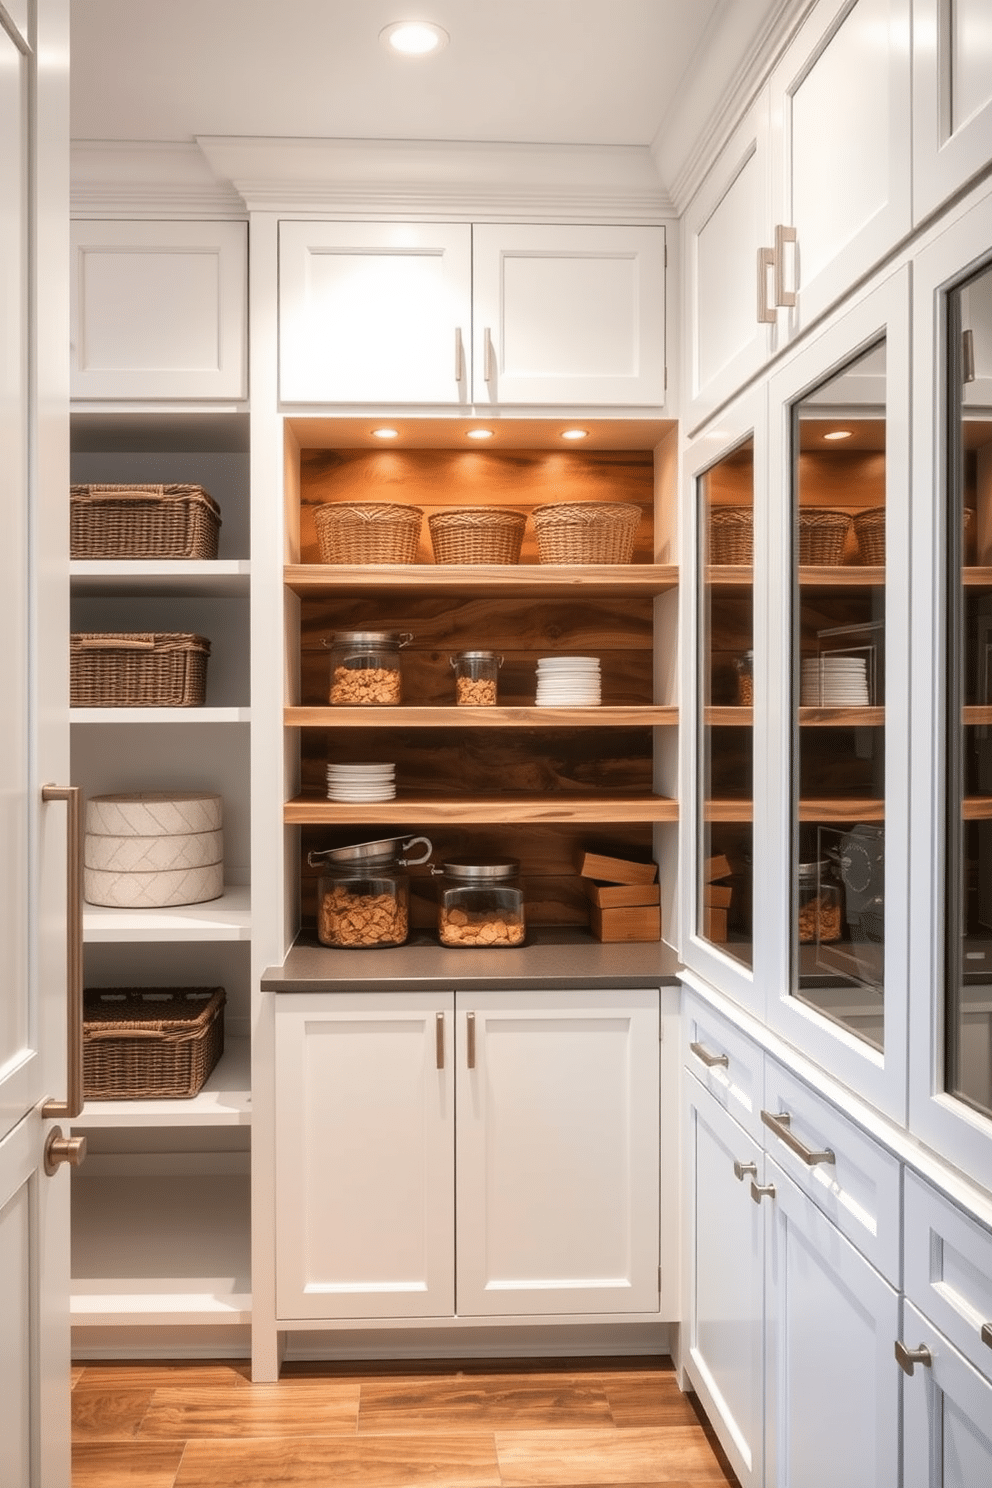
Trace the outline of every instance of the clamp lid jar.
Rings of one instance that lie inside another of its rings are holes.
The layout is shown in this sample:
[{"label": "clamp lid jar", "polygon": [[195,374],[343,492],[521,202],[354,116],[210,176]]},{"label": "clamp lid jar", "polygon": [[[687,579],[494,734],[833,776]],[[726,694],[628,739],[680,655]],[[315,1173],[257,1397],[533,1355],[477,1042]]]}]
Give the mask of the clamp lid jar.
[{"label": "clamp lid jar", "polygon": [[[401,945],[407,940],[409,928],[409,878],[403,869],[425,862],[433,849],[428,838],[419,837],[410,839],[387,839],[308,854],[309,866],[321,866],[325,869],[318,882],[317,905],[318,938],[323,945],[347,949],[367,949]],[[422,843],[427,851],[416,857],[400,856]]]},{"label": "clamp lid jar", "polygon": [[497,680],[499,670],[503,663],[503,657],[491,650],[467,650],[449,657],[449,663],[456,675],[456,705],[461,706],[495,706],[497,699]]},{"label": "clamp lid jar", "polygon": [[336,632],[327,643],[331,650],[329,703],[338,706],[394,706],[402,701],[400,650],[412,640],[412,634],[366,630]]},{"label": "clamp lid jar", "polygon": [[470,858],[452,858],[444,861],[442,868],[443,877],[438,904],[438,934],[443,946],[497,948],[523,945],[525,935],[524,895],[518,881],[519,863],[516,859],[481,861]]},{"label": "clamp lid jar", "polygon": [[797,897],[798,939],[801,944],[831,942],[841,938],[842,905],[841,887],[833,877],[833,867],[829,859],[799,864],[797,868]]}]

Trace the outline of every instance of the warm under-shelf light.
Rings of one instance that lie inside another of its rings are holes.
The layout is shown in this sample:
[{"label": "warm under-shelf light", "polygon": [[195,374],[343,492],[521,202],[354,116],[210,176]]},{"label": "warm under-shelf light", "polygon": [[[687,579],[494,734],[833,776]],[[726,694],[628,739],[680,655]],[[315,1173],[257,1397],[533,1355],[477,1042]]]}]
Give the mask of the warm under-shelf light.
[{"label": "warm under-shelf light", "polygon": [[373,437],[380,439],[393,439],[398,437],[398,431],[392,428],[383,427],[371,430]]},{"label": "warm under-shelf light", "polygon": [[845,429],[839,429],[825,433],[822,438],[826,441],[834,441],[843,440],[852,437],[853,430]]},{"label": "warm under-shelf light", "polygon": [[432,54],[442,49],[450,39],[448,33],[441,27],[433,23],[424,21],[402,21],[391,23],[380,32],[380,40],[387,48],[406,56],[423,56]]},{"label": "warm under-shelf light", "polygon": [[466,437],[474,439],[488,439],[493,437],[495,431],[484,428],[474,428],[466,431]]},{"label": "warm under-shelf light", "polygon": [[579,440],[588,437],[588,431],[580,428],[572,428],[561,431],[561,438],[571,440]]}]

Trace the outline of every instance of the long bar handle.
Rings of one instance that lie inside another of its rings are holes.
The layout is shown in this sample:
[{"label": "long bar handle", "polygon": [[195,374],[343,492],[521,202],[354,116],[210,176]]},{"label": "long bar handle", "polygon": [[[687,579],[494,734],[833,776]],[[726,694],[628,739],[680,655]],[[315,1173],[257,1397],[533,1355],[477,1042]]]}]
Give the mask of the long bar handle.
[{"label": "long bar handle", "polygon": [[64,801],[67,807],[66,929],[67,943],[66,994],[67,1054],[67,1092],[65,1101],[50,1099],[43,1104],[42,1113],[45,1118],[74,1119],[81,1114],[83,1107],[83,936],[82,913],[82,793],[79,787],[60,787],[49,784],[42,787],[42,801],[47,802]]},{"label": "long bar handle", "polygon": [[759,323],[775,324],[777,320],[776,309],[769,299],[769,277],[775,268],[775,254],[773,248],[759,247],[757,257],[757,319]]},{"label": "long bar handle", "polygon": [[[781,307],[794,307],[797,302],[797,293],[795,287],[787,288],[785,270],[787,244],[792,248],[792,258],[794,269],[797,240],[797,228],[778,224],[775,229],[774,262],[775,304]],[[793,286],[795,286],[795,270],[793,276]]]},{"label": "long bar handle", "polygon": [[772,1113],[762,1109],[761,1120],[775,1135],[809,1167],[824,1163],[832,1164],[836,1161],[834,1152],[828,1148],[818,1151],[812,1150],[799,1140],[790,1129],[791,1114],[786,1112]]},{"label": "long bar handle", "polygon": [[487,384],[491,384],[495,378],[495,363],[493,342],[490,328],[485,326],[483,335],[484,363],[484,379]]},{"label": "long bar handle", "polygon": [[444,1013],[440,1010],[436,1015],[435,1038],[436,1066],[438,1070],[444,1070],[445,1058]]},{"label": "long bar handle", "polygon": [[932,1355],[930,1349],[922,1343],[915,1348],[909,1348],[900,1340],[895,1340],[895,1356],[899,1365],[908,1376],[913,1376],[916,1363],[928,1367],[932,1366]]},{"label": "long bar handle", "polygon": [[706,1049],[704,1045],[698,1042],[692,1042],[689,1047],[691,1052],[708,1068],[729,1066],[729,1056],[725,1053],[715,1054]]},{"label": "long bar handle", "polygon": [[467,1038],[466,1042],[467,1064],[467,1069],[474,1069],[476,1065],[476,1017],[474,1012],[466,1012],[466,1026]]},{"label": "long bar handle", "polygon": [[455,381],[460,384],[464,380],[465,372],[465,364],[463,340],[461,327],[455,327]]}]

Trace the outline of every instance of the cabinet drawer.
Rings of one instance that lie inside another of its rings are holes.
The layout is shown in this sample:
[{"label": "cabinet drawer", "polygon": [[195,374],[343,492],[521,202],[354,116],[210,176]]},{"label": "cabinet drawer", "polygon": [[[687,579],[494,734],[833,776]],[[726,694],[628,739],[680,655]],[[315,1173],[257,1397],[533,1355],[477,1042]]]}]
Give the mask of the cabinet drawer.
[{"label": "cabinet drawer", "polygon": [[726,1018],[693,994],[686,994],[682,1021],[684,1065],[760,1145],[764,1139],[761,1117],[763,1052]]},{"label": "cabinet drawer", "polygon": [[765,1059],[764,1095],[761,1113],[766,1151],[883,1275],[896,1283],[900,1273],[900,1218],[901,1177],[899,1161],[843,1115],[773,1059]]},{"label": "cabinet drawer", "polygon": [[905,1183],[905,1262],[904,1285],[907,1298],[931,1320],[986,1379],[992,1380],[992,1233],[913,1173],[907,1171]]}]

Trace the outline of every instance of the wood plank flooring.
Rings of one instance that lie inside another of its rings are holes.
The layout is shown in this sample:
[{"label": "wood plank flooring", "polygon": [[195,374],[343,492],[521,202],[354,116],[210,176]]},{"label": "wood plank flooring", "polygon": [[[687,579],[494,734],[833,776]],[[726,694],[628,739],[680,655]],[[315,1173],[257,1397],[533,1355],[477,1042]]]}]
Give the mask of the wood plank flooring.
[{"label": "wood plank flooring", "polygon": [[736,1488],[737,1481],[693,1399],[680,1394],[668,1359],[601,1360],[580,1361],[288,1365],[277,1385],[252,1385],[247,1362],[87,1363],[73,1373],[73,1488],[350,1488],[671,1488]]}]

